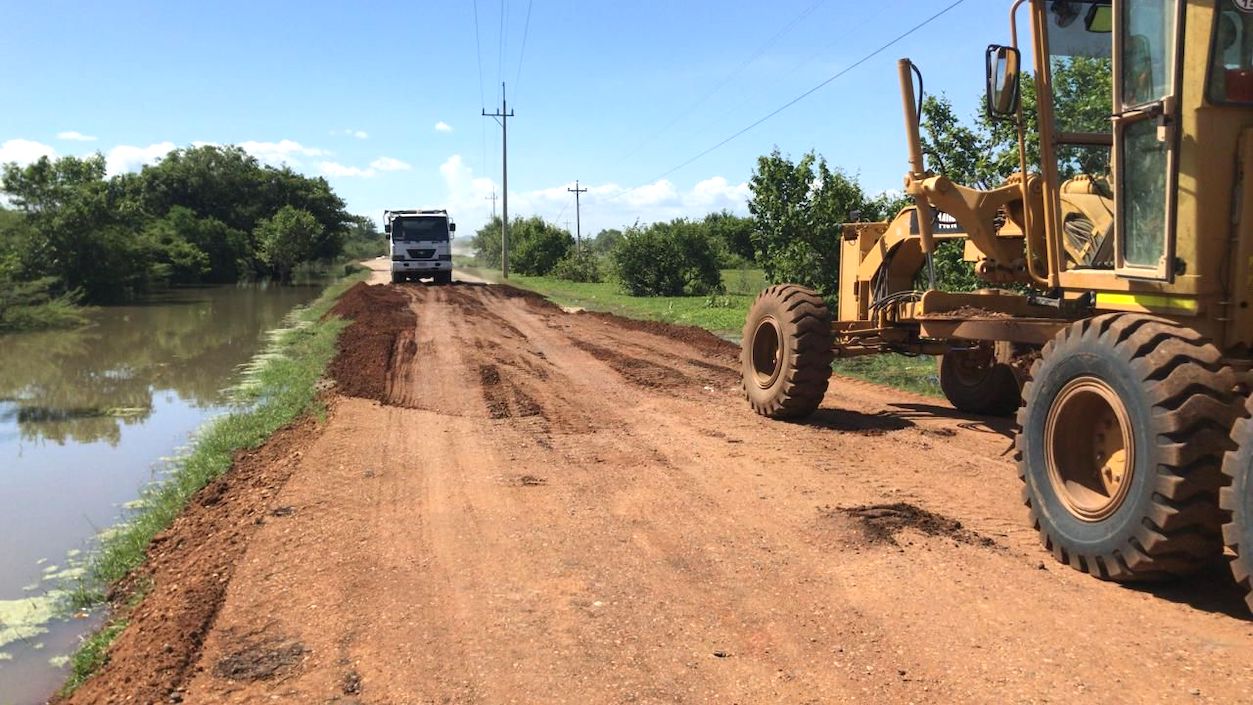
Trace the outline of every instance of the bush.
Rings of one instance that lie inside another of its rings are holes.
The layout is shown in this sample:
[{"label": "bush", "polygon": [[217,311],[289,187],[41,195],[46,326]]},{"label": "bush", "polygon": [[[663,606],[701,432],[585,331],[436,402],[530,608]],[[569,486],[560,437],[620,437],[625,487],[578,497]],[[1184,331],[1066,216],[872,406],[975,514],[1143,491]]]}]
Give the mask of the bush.
[{"label": "bush", "polygon": [[585,248],[577,248],[572,250],[556,264],[552,271],[552,275],[557,278],[574,282],[587,283],[597,283],[602,281],[598,258],[593,252]]},{"label": "bush", "polygon": [[632,296],[661,296],[706,295],[723,291],[719,268],[720,254],[719,248],[702,227],[683,219],[677,219],[668,223],[656,223],[644,229],[631,228],[613,248],[612,258],[624,291]]},{"label": "bush", "polygon": [[518,274],[534,276],[548,275],[562,258],[573,248],[574,241],[569,232],[546,222],[537,216],[513,222],[510,231],[510,268]]}]

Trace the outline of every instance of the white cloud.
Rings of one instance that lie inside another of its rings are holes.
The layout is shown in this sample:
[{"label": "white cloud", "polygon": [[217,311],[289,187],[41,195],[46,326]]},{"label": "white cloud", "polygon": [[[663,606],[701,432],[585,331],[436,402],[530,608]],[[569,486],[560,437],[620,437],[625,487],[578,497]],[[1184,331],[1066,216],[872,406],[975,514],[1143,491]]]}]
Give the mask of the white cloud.
[{"label": "white cloud", "polygon": [[96,141],[97,137],[88,135],[75,131],[64,131],[57,134],[58,139],[70,141]]},{"label": "white cloud", "polygon": [[120,173],[138,171],[143,165],[155,163],[177,147],[172,142],[167,141],[142,147],[127,145],[119,145],[109,150],[106,156],[106,170],[109,175],[115,175]]},{"label": "white cloud", "polygon": [[364,178],[369,178],[376,175],[376,171],[371,168],[363,169],[363,168],[344,165],[336,162],[328,161],[324,161],[319,163],[318,167],[321,174],[331,177]]},{"label": "white cloud", "polygon": [[35,162],[43,155],[54,159],[57,155],[56,150],[50,146],[34,141],[23,139],[10,139],[0,144],[0,164],[15,162],[22,166]]},{"label": "white cloud", "polygon": [[299,166],[300,162],[297,157],[317,157],[330,155],[327,151],[319,148],[305,146],[293,140],[285,139],[276,142],[254,141],[245,141],[237,145],[266,165],[277,166],[285,164],[292,166]]},{"label": "white cloud", "polygon": [[454,128],[446,122],[442,121],[438,121],[434,126],[434,128],[437,132],[448,133],[452,132]]},{"label": "white cloud", "polygon": [[411,165],[398,159],[383,156],[371,162],[370,167],[378,171],[408,171],[412,169]]},{"label": "white cloud", "polygon": [[[631,188],[613,183],[580,185],[589,189],[581,198],[582,232],[589,237],[603,228],[626,228],[638,220],[642,224],[670,220],[677,217],[701,218],[709,213],[725,209],[740,214],[747,214],[748,183],[731,184],[724,177],[714,176],[699,182],[686,191],[666,179]],[[489,220],[492,210],[491,193],[500,193],[497,183],[490,178],[476,177],[460,155],[453,155],[439,167],[448,193],[443,202],[425,204],[421,207],[447,207],[460,224],[460,232],[469,236]],[[509,202],[511,216],[539,216],[558,225],[575,229],[575,196],[566,189],[576,186],[573,182],[523,192],[511,192]]]},{"label": "white cloud", "polygon": [[369,137],[368,133],[362,130],[351,130],[348,131],[350,135],[358,139],[366,139]]}]

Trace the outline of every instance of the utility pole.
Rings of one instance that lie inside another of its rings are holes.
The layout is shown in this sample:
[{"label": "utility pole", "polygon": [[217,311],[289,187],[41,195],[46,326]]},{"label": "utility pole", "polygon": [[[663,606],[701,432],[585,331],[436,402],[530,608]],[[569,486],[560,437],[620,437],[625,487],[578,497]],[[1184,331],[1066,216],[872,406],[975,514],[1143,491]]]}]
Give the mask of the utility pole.
[{"label": "utility pole", "polygon": [[507,119],[514,116],[513,112],[508,110],[505,94],[505,83],[502,81],[501,108],[490,115],[483,109],[482,116],[495,118],[502,127],[502,231],[502,278],[508,279],[508,179],[507,156]]},{"label": "utility pole", "polygon": [[485,200],[489,200],[492,201],[492,219],[496,219],[496,201],[498,197],[494,190],[490,196],[485,197]]},{"label": "utility pole", "polygon": [[580,203],[579,197],[581,193],[587,192],[587,188],[579,188],[579,181],[576,179],[576,187],[572,189],[567,189],[568,192],[574,192],[576,199],[576,247],[581,248],[581,226]]}]

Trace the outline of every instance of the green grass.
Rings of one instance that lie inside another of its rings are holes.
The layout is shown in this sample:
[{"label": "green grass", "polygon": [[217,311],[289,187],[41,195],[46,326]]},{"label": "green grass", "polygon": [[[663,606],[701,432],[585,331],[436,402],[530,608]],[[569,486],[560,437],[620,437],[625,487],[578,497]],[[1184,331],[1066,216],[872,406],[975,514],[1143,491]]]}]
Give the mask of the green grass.
[{"label": "green grass", "polygon": [[109,646],[124,630],[128,623],[125,619],[119,619],[108,624],[85,639],[70,660],[70,674],[62,689],[62,693],[67,695],[75,690],[103,666],[107,663]]},{"label": "green grass", "polygon": [[[173,461],[169,472],[161,482],[142,491],[138,508],[119,526],[105,534],[68,601],[75,607],[89,607],[102,603],[109,588],[142,564],[151,538],[171,524],[196,492],[228,470],[236,451],[259,446],[276,431],[307,413],[325,413],[316,398],[316,385],[335,353],[337,339],[347,322],[337,318],[321,319],[345,290],[368,276],[368,271],[352,275],[328,288],[314,303],[293,313],[288,327],[274,333],[269,344],[247,371],[235,394],[247,405],[210,423],[195,440],[189,453]],[[65,692],[70,692],[102,665],[110,642],[125,628],[125,614],[115,614],[105,627],[86,640],[72,659],[73,667]]]},{"label": "green grass", "polygon": [[833,362],[833,370],[839,374],[929,396],[944,397],[939,387],[937,367],[933,356],[908,356],[896,354],[878,354],[839,360]]}]

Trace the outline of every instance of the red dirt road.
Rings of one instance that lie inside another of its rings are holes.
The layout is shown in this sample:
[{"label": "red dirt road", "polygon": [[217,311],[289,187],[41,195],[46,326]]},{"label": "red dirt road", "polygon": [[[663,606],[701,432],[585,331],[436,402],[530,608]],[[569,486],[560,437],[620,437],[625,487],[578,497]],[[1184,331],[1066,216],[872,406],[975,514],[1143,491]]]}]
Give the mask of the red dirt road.
[{"label": "red dirt road", "polygon": [[[1253,626],[1224,568],[1187,582],[1149,589],[1102,583],[1052,561],[1024,521],[1006,423],[960,416],[936,400],[836,378],[820,411],[807,424],[774,423],[753,415],[739,394],[735,348],[701,332],[566,312],[501,286],[412,286],[358,290],[358,328],[335,369],[343,388],[373,398],[334,396],[330,417],[316,430],[282,436],[211,503],[198,502],[192,517],[241,502],[227,532],[190,534],[183,519],[161,543],[183,553],[150,567],[155,586],[104,672],[70,702],[301,703],[1235,703],[1253,699]],[[207,580],[194,566],[213,565],[216,590],[197,631],[175,640],[160,626],[179,620],[179,592]],[[235,551],[228,567],[204,558]]]}]

